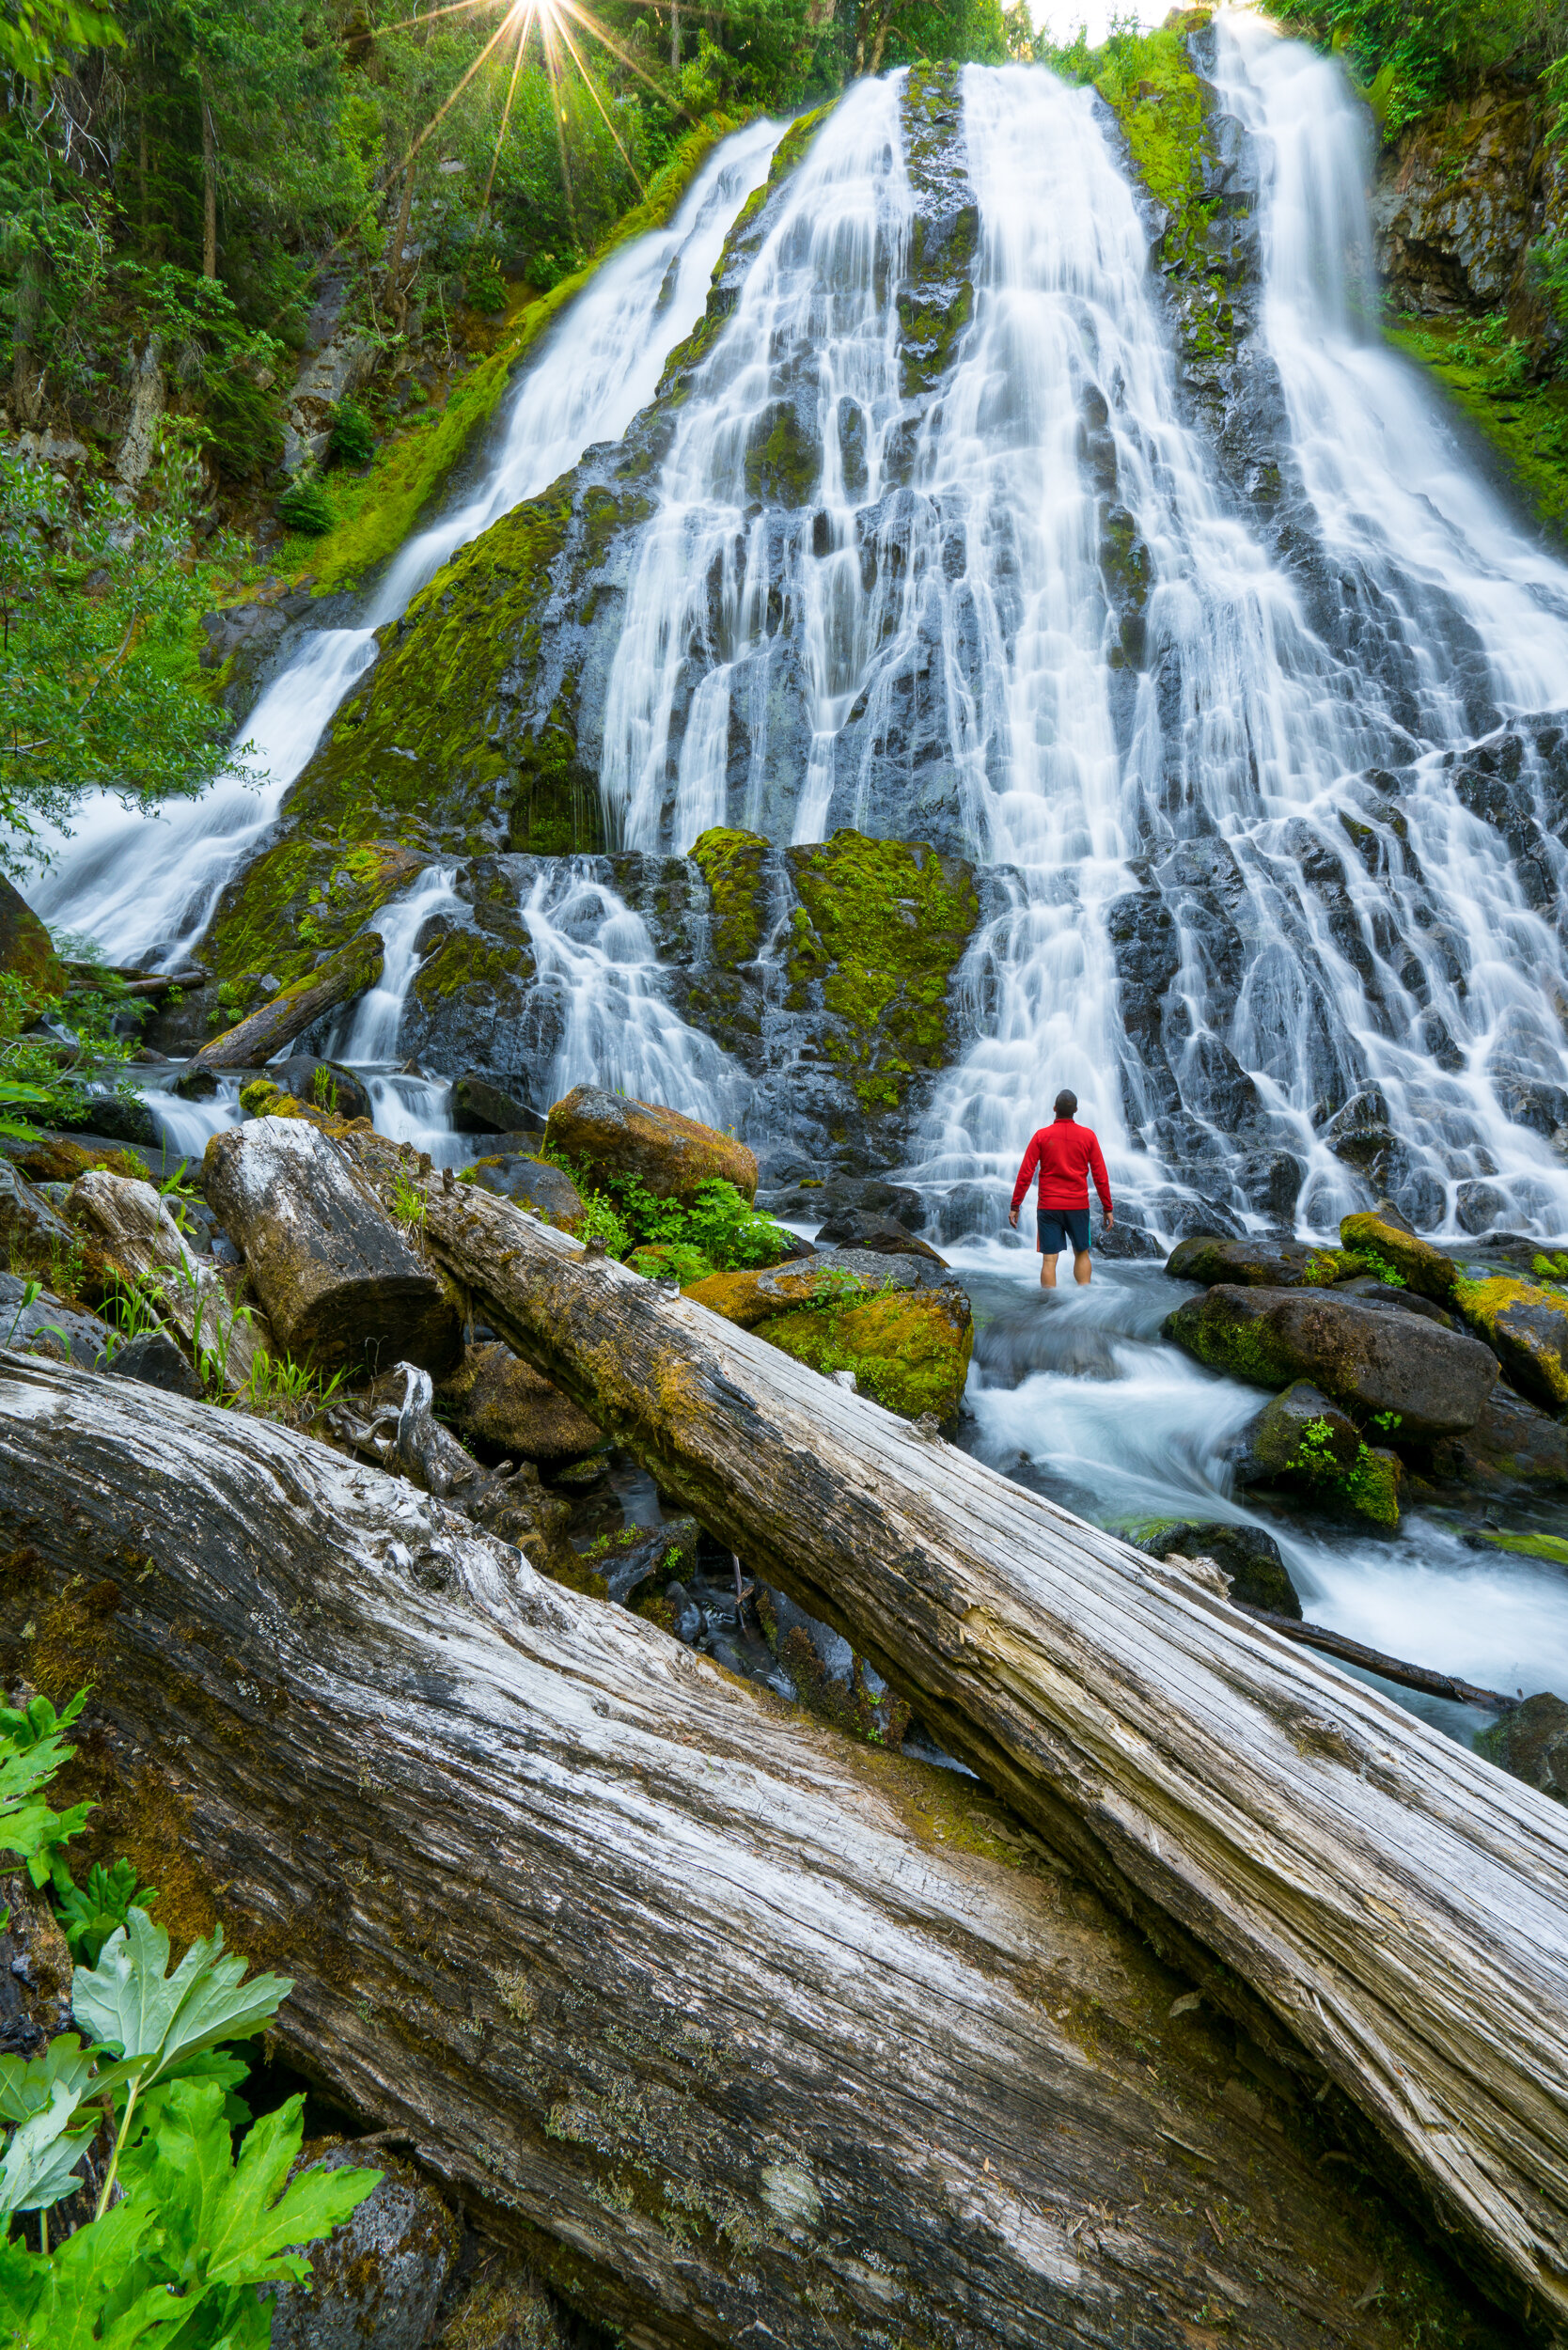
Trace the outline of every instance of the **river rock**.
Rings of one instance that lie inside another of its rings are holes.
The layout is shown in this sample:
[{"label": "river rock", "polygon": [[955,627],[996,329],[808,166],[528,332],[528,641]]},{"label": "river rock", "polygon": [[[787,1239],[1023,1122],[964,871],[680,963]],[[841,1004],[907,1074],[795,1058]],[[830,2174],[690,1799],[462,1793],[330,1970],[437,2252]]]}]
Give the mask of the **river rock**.
[{"label": "river rock", "polygon": [[59,1214],[51,1201],[8,1160],[0,1156],[0,1239],[10,1250],[13,1263],[19,1255],[41,1266],[52,1257],[78,1246],[78,1237]]},{"label": "river rock", "polygon": [[470,1071],[453,1081],[449,1104],[454,1128],[460,1133],[543,1135],[546,1122],[535,1110],[479,1073]]},{"label": "river rock", "polygon": [[65,994],[68,977],[55,952],[47,928],[9,881],[0,874],[0,973],[16,978],[46,997],[58,997]]},{"label": "river rock", "polygon": [[748,1202],[755,1198],[758,1179],[757,1158],[743,1143],[667,1106],[639,1103],[587,1085],[578,1087],[551,1108],[546,1129],[546,1145],[572,1163],[582,1162],[598,1182],[624,1176],[638,1179],[653,1196],[691,1206],[702,1183],[717,1178],[729,1180]]},{"label": "river rock", "polygon": [[1475,1340],[1431,1325],[1413,1315],[1391,1314],[1316,1290],[1284,1290],[1222,1285],[1185,1302],[1165,1320],[1164,1335],[1211,1367],[1261,1386],[1282,1387],[1306,1377],[1347,1410],[1368,1419],[1391,1416],[1384,1432],[1409,1442],[1458,1434],[1473,1425],[1497,1379],[1497,1358]]},{"label": "river rock", "polygon": [[344,2224],[309,2252],[313,2290],[288,2283],[277,2288],[272,2318],[271,2350],[421,2350],[435,2316],[439,2298],[461,2246],[461,2229],[451,2211],[414,2167],[377,2145],[340,2141],[306,2147],[300,2169],[373,2168],[384,2173],[379,2184]]},{"label": "river rock", "polygon": [[857,1250],[825,1254],[757,1272],[721,1273],[691,1286],[684,1293],[826,1374],[851,1371],[860,1391],[912,1420],[931,1413],[946,1427],[955,1423],[974,1344],[968,1296],[937,1262],[905,1255],[886,1257]]},{"label": "river rock", "polygon": [[203,1383],[175,1342],[163,1332],[147,1332],[128,1341],[115,1355],[110,1368],[115,1375],[133,1379],[161,1390],[198,1401],[206,1394]]},{"label": "river rock", "polygon": [[463,1438],[475,1440],[513,1460],[528,1460],[548,1465],[581,1459],[597,1451],[605,1441],[599,1428],[558,1388],[499,1342],[468,1346],[461,1362],[436,1390],[444,1415]]},{"label": "river rock", "polygon": [[1523,1395],[1555,1412],[1568,1407],[1568,1294],[1501,1275],[1478,1282],[1462,1283],[1455,1301],[1465,1320],[1495,1352],[1510,1383]]},{"label": "river rock", "polygon": [[618,1605],[625,1605],[642,1586],[654,1577],[692,1580],[697,1572],[701,1530],[694,1517],[678,1516],[651,1528],[635,1525],[596,1539],[581,1554],[589,1590]]},{"label": "river rock", "polygon": [[1548,1489],[1568,1485],[1568,1425],[1498,1382],[1471,1429],[1434,1449],[1431,1470],[1441,1481],[1452,1480],[1499,1497],[1520,1488]]},{"label": "river rock", "polygon": [[1297,1287],[1308,1281],[1311,1269],[1325,1265],[1325,1251],[1290,1241],[1238,1239],[1213,1233],[1198,1233],[1180,1241],[1170,1254],[1165,1268],[1168,1277],[1207,1285],[1225,1284],[1282,1289]]},{"label": "river rock", "polygon": [[356,1073],[340,1064],[321,1060],[306,1053],[270,1064],[266,1074],[287,1094],[347,1121],[373,1117],[369,1093]]},{"label": "river rock", "polygon": [[1283,1484],[1303,1492],[1335,1514],[1350,1514],[1389,1532],[1398,1526],[1402,1465],[1394,1454],[1368,1446],[1356,1424],[1312,1384],[1299,1380],[1276,1398],[1241,1432],[1231,1453],[1234,1481],[1243,1488],[1259,1484]]},{"label": "river rock", "polygon": [[91,1093],[75,1118],[60,1118],[61,1130],[102,1137],[144,1149],[162,1150],[162,1130],[149,1106],[136,1097],[115,1091]]},{"label": "river rock", "polygon": [[1525,1700],[1475,1738],[1475,1748],[1518,1778],[1561,1803],[1568,1804],[1568,1703],[1553,1693],[1539,1693]]},{"label": "river rock", "polygon": [[572,1179],[551,1162],[520,1151],[490,1153],[474,1162],[464,1178],[524,1207],[531,1207],[557,1223],[571,1226],[585,1214],[585,1204]]},{"label": "river rock", "polygon": [[1172,1522],[1139,1533],[1138,1546],[1158,1559],[1208,1558],[1216,1563],[1227,1584],[1230,1597],[1237,1603],[1300,1620],[1302,1608],[1276,1540],[1262,1529],[1221,1522]]},{"label": "river rock", "polygon": [[906,1255],[921,1257],[945,1267],[946,1261],[930,1245],[908,1229],[896,1215],[856,1207],[833,1215],[820,1227],[816,1236],[816,1247],[857,1249],[884,1255]]},{"label": "river rock", "polygon": [[1409,1290],[1446,1308],[1450,1305],[1460,1274],[1452,1259],[1385,1213],[1352,1214],[1341,1220],[1340,1233],[1341,1248],[1358,1255],[1382,1259],[1403,1278]]},{"label": "river rock", "polygon": [[42,2054],[49,2041],[70,2028],[71,2021],[72,1958],[47,1892],[32,1886],[25,1869],[0,1878],[0,2053],[27,2060]]},{"label": "river rock", "polygon": [[1332,1293],[1375,1308],[1412,1313],[1450,1331],[1458,1326],[1452,1315],[1430,1299],[1415,1292],[1368,1275],[1357,1275],[1332,1284]]},{"label": "river rock", "polygon": [[104,1321],[70,1307],[49,1290],[41,1290],[29,1306],[24,1301],[27,1284],[21,1276],[0,1272],[0,1346],[70,1360],[85,1369],[103,1369],[112,1334]]}]

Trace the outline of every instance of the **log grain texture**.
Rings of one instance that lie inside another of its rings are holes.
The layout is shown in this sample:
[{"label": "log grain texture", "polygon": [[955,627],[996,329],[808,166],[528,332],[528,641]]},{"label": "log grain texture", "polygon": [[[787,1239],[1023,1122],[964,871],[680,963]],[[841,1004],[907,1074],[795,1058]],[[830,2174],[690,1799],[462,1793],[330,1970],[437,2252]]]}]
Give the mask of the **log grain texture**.
[{"label": "log grain texture", "polygon": [[[1466,2263],[1544,2339],[1568,2341],[1568,1813],[1202,1588],[720,1319],[492,1197],[428,1179],[425,1243],[503,1340],[570,1394],[747,1565],[849,1637],[949,1747],[1154,1935],[1188,1965],[1199,1947],[1250,1993],[1360,2108],[1437,2228],[1465,2237]],[[400,1161],[383,1139],[353,1137],[346,1146],[384,1187]]]},{"label": "log grain texture", "polygon": [[213,1264],[188,1244],[165,1201],[150,1183],[94,1167],[75,1180],[69,1203],[79,1224],[98,1240],[110,1261],[130,1276],[155,1303],[161,1319],[200,1369],[204,1355],[220,1368],[222,1384],[232,1393],[245,1389],[258,1353],[267,1351],[269,1329],[254,1313],[237,1308]]},{"label": "log grain texture", "polygon": [[0,1355],[0,1648],[56,1689],[96,1680],[82,1743],[104,1837],[157,1866],[165,1919],[182,1937],[221,1913],[236,1946],[298,1979],[279,2019],[284,2048],[365,2117],[398,2132],[570,2299],[616,2326],[631,2350],[783,2344],[790,2350],[1223,2349],[1227,2343],[1404,2350],[1413,2326],[1456,2350],[1502,2350],[1513,2335],[1318,2134],[1321,2111],[1279,2076],[968,1778],[865,1748],[800,1718],[641,1620],[554,1585],[439,1500],[276,1425],[9,1354]]}]

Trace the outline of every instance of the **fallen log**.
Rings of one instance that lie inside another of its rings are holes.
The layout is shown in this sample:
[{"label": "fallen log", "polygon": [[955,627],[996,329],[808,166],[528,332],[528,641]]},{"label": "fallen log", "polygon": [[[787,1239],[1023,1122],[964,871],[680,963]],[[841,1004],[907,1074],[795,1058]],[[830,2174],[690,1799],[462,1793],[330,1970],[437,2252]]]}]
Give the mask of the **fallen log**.
[{"label": "fallen log", "polygon": [[376,932],[367,932],[351,940],[318,967],[202,1046],[189,1063],[185,1074],[259,1067],[327,1012],[358,995],[380,979],[384,965],[383,938]]},{"label": "fallen log", "polygon": [[115,1267],[129,1275],[153,1304],[158,1319],[179,1336],[198,1371],[236,1394],[248,1387],[257,1354],[268,1352],[270,1333],[250,1309],[234,1306],[215,1266],[189,1246],[166,1203],[151,1184],[95,1167],[77,1177],[68,1204],[78,1224],[95,1237]]},{"label": "fallen log", "polygon": [[[1245,1985],[1287,2031],[1281,2053],[1308,2051],[1381,2133],[1419,2202],[1441,2229],[1462,2231],[1489,2286],[1548,2336],[1568,2318],[1568,1821],[1560,1809],[1202,1589],[736,1328],[486,1194],[426,1180],[426,1242],[507,1343],[563,1388],[756,1573],[844,1633],[957,1753],[1184,1964],[1221,1961],[1204,1979],[1221,1999]],[[406,1163],[376,1137],[343,1144],[384,1188]]]},{"label": "fallen log", "polygon": [[165,1889],[160,1914],[181,1938],[221,1917],[235,1946],[298,1979],[278,2020],[283,2049],[371,2124],[394,2131],[565,2295],[648,2350],[755,2343],[850,2350],[1106,2350],[1239,2341],[1288,2350],[1383,2350],[1383,2293],[1468,2350],[1503,2350],[1511,2336],[1349,2165],[1325,2162],[1322,2114],[971,1782],[812,1727],[640,1620],[541,1581],[516,1553],[411,1488],[290,1430],[0,1355],[0,1662],[61,1692],[91,1677],[80,1793],[99,1797],[101,1850],[125,1848]]},{"label": "fallen log", "polygon": [[281,1350],[321,1369],[384,1370],[404,1359],[439,1376],[462,1358],[461,1318],[434,1270],[416,1249],[417,1221],[401,1230],[357,1182],[337,1149],[308,1120],[266,1116],[221,1130],[207,1145],[201,1178],[206,1199],[244,1259]]},{"label": "fallen log", "polygon": [[1235,1602],[1241,1612],[1278,1632],[1282,1637],[1377,1674],[1382,1678],[1424,1694],[1500,1713],[1514,1709],[1519,1700],[1505,1694],[1469,1684],[1460,1678],[1388,1656],[1323,1626]]}]

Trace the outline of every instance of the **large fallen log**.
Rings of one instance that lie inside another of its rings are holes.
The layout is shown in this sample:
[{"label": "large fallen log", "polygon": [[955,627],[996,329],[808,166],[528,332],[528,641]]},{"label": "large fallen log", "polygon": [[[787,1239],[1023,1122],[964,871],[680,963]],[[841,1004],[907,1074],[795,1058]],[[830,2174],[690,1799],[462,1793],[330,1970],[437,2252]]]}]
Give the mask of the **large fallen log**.
[{"label": "large fallen log", "polygon": [[[1216,1998],[1247,1985],[1381,2132],[1416,2196],[1442,2229],[1462,2231],[1491,2288],[1548,2334],[1568,2323],[1568,1818],[1560,1809],[1202,1589],[704,1310],[485,1194],[427,1181],[426,1243],[507,1342],[575,1399],[753,1569],[846,1634],[959,1754],[1186,1965],[1204,1948],[1222,1963],[1210,1978]],[[384,1188],[401,1161],[370,1136],[344,1145]]]},{"label": "large fallen log", "polygon": [[214,1265],[188,1244],[167,1204],[150,1183],[91,1167],[76,1180],[68,1202],[80,1226],[94,1236],[115,1266],[129,1276],[153,1306],[158,1321],[176,1332],[201,1375],[238,1394],[249,1385],[256,1355],[268,1350],[269,1332],[249,1308],[236,1308]]},{"label": "large fallen log", "polygon": [[284,2050],[370,2122],[397,2131],[562,2291],[645,2350],[744,2344],[911,2350],[1216,2350],[1223,2340],[1295,2350],[1388,2350],[1388,2304],[1469,2350],[1502,2350],[1510,2336],[1350,2165],[1330,2162],[1315,2107],[966,1778],[887,1756],[806,1723],[640,1620],[541,1581],[516,1553],[429,1496],[276,1425],[0,1355],[0,1662],[55,1691],[94,1680],[79,1793],[100,1798],[99,1850],[129,1847],[180,1938],[222,1917],[236,1946],[298,1979],[279,2020]]},{"label": "large fallen log", "polygon": [[319,966],[204,1044],[193,1058],[180,1084],[199,1073],[259,1067],[324,1014],[357,996],[380,979],[384,966],[384,942],[373,931],[353,938]]}]

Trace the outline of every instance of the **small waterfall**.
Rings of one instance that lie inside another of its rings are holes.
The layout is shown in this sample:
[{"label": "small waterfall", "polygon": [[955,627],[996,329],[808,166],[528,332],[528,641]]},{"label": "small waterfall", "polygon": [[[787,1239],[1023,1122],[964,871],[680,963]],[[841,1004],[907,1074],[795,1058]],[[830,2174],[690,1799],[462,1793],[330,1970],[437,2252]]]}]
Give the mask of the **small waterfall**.
[{"label": "small waterfall", "polygon": [[852,702],[868,645],[855,516],[882,495],[889,434],[902,417],[894,299],[909,231],[910,199],[898,116],[902,75],[854,84],[796,168],[728,322],[685,405],[660,480],[660,509],[643,536],[608,689],[601,789],[610,838],[630,848],[685,850],[705,828],[729,818],[733,730],[748,739],[744,822],[763,827],[775,768],[790,768],[802,734],[809,744],[805,778],[789,774],[797,838],[818,838],[831,787],[831,747]]},{"label": "small waterfall", "polygon": [[240,773],[191,803],[173,802],[154,818],[128,809],[113,795],[100,793],[81,809],[71,834],[52,842],[52,861],[29,893],[32,904],[51,926],[92,936],[110,960],[175,969],[200,938],[227,878],[259,847],[290,786],[308,762],[341,698],[376,656],[375,631],[397,618],[446,560],[513,505],[545,489],[594,442],[620,435],[651,396],[668,354],[701,318],[711,274],[731,223],[749,195],[763,182],[784,125],[760,119],[723,143],[700,172],[667,229],[641,238],[607,261],[558,323],[510,400],[510,415],[474,492],[403,548],[373,593],[361,626],[309,634],[243,724],[249,748]]}]

